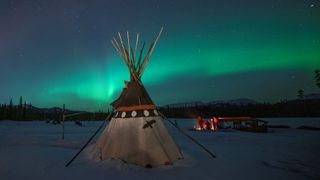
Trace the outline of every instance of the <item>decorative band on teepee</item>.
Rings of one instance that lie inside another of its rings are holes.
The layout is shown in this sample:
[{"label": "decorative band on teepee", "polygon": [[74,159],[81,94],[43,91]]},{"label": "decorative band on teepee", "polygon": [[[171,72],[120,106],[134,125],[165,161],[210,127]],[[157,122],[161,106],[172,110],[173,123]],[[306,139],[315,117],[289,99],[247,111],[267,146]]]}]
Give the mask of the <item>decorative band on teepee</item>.
[{"label": "decorative band on teepee", "polygon": [[117,118],[131,118],[148,117],[154,117],[159,116],[159,115],[156,109],[152,110],[141,110],[125,111],[119,111],[112,117]]},{"label": "decorative band on teepee", "polygon": [[152,110],[156,109],[156,106],[154,105],[140,105],[136,106],[124,107],[125,106],[119,107],[118,106],[117,111],[129,111],[144,110]]}]

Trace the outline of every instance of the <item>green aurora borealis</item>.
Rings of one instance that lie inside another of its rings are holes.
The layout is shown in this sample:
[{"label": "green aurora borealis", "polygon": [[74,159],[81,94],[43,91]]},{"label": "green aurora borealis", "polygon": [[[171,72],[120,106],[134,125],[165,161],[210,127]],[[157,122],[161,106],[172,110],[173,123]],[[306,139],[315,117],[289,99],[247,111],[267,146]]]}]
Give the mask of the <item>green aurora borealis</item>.
[{"label": "green aurora borealis", "polygon": [[[187,1],[181,5],[178,1],[142,1],[121,3],[116,1],[105,2],[93,1],[90,5],[73,1],[52,6],[55,1],[35,1],[29,4],[16,1],[1,2],[1,25],[0,36],[1,80],[4,85],[1,90],[0,103],[7,103],[12,96],[16,102],[20,95],[37,106],[47,107],[52,106],[60,106],[65,103],[70,109],[106,110],[108,104],[117,98],[123,87],[123,80],[128,79],[129,75],[127,68],[111,45],[110,40],[119,31],[123,33],[128,29],[132,34],[139,32],[148,45],[163,24],[165,30],[143,76],[143,82],[157,105],[197,100],[208,101],[241,98],[250,98],[260,101],[273,101],[294,98],[298,89],[304,89],[307,94],[319,91],[313,83],[313,71],[320,68],[320,1],[228,1],[224,2],[212,1]],[[37,12],[38,6],[46,10]],[[126,13],[120,15],[121,10]]]}]

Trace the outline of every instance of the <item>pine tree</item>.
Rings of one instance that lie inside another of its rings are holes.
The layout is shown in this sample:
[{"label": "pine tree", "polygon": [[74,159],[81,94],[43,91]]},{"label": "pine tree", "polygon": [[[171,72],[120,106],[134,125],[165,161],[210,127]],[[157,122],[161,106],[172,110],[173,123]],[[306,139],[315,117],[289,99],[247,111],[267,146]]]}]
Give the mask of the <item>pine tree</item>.
[{"label": "pine tree", "polygon": [[20,96],[19,105],[19,109],[22,109],[22,96]]},{"label": "pine tree", "polygon": [[298,89],[297,95],[298,99],[303,99],[304,97],[304,92],[301,88],[299,91]]},{"label": "pine tree", "polygon": [[7,119],[11,119],[12,118],[13,106],[12,98],[11,97],[9,104],[9,106],[7,112]]},{"label": "pine tree", "polygon": [[3,106],[3,119],[8,119],[8,113],[7,106],[5,103]]},{"label": "pine tree", "polygon": [[26,117],[26,113],[27,103],[25,100],[23,107],[23,113],[22,117],[25,121]]},{"label": "pine tree", "polygon": [[0,104],[0,119],[1,121],[4,117],[4,107],[3,109],[4,105]]},{"label": "pine tree", "polygon": [[319,70],[315,70],[315,76],[316,84],[320,89],[320,70],[318,69]]},{"label": "pine tree", "polygon": [[12,99],[11,97],[9,105],[10,107],[11,109],[13,105]]}]

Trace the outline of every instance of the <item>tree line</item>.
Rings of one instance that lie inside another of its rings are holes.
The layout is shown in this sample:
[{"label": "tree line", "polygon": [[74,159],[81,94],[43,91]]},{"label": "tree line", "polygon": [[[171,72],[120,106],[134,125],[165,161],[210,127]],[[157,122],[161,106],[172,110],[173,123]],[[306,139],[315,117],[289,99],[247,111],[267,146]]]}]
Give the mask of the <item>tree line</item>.
[{"label": "tree line", "polygon": [[16,120],[20,121],[41,120],[53,120],[57,122],[63,121],[62,120],[63,113],[64,114],[68,114],[79,113],[78,115],[67,118],[66,117],[66,121],[73,120],[104,120],[110,112],[101,112],[103,111],[95,112],[83,112],[77,111],[65,110],[62,108],[39,108],[32,106],[32,104],[25,101],[23,103],[23,99],[22,96],[21,96],[17,105],[14,104],[11,97],[9,104],[0,104],[0,120]]},{"label": "tree line", "polygon": [[[263,117],[320,117],[320,99],[306,99],[304,94],[304,90],[300,89],[297,92],[297,100],[286,101],[282,101],[275,103],[261,103],[241,105],[230,104],[224,103],[216,104],[198,105],[191,107],[172,107],[168,106],[160,109],[167,117],[176,118],[194,118],[200,115],[208,118],[211,117],[229,117],[240,116]],[[320,88],[320,70],[314,70],[315,85]]]},{"label": "tree line", "polygon": [[302,100],[287,101],[283,101],[275,103],[262,103],[242,105],[228,104],[217,104],[201,105],[190,107],[164,107],[159,110],[168,117],[173,118],[195,118],[200,115],[207,118],[218,117],[237,117],[241,116],[260,117],[320,117],[320,100],[308,100],[300,99]]}]

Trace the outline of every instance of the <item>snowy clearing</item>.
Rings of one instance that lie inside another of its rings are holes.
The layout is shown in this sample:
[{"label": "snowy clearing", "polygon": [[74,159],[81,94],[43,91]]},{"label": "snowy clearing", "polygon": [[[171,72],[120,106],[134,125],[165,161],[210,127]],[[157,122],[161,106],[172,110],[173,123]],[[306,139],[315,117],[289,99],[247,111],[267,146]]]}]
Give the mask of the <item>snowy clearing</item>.
[{"label": "snowy clearing", "polygon": [[[93,157],[91,152],[95,141],[101,132],[95,138],[91,143],[69,167],[64,166],[90,137],[102,122],[84,122],[84,127],[75,126],[73,122],[67,122],[65,128],[65,140],[61,139],[62,125],[54,125],[38,121],[25,122],[7,121],[0,121],[0,169],[1,179],[111,179],[218,179],[316,179],[320,179],[320,131],[313,131],[292,129],[271,129],[271,133],[255,133],[235,131],[203,132],[187,131],[193,124],[193,120],[179,119],[178,124],[192,136],[212,151],[218,157],[214,159],[168,123],[165,124],[183,152],[184,159],[175,162],[173,166],[165,166],[149,169],[125,163],[119,160],[99,161]],[[309,123],[319,125],[320,118],[292,118],[292,127],[297,126],[297,122],[308,124]],[[291,124],[290,119],[269,119],[271,124],[285,122]]]}]

